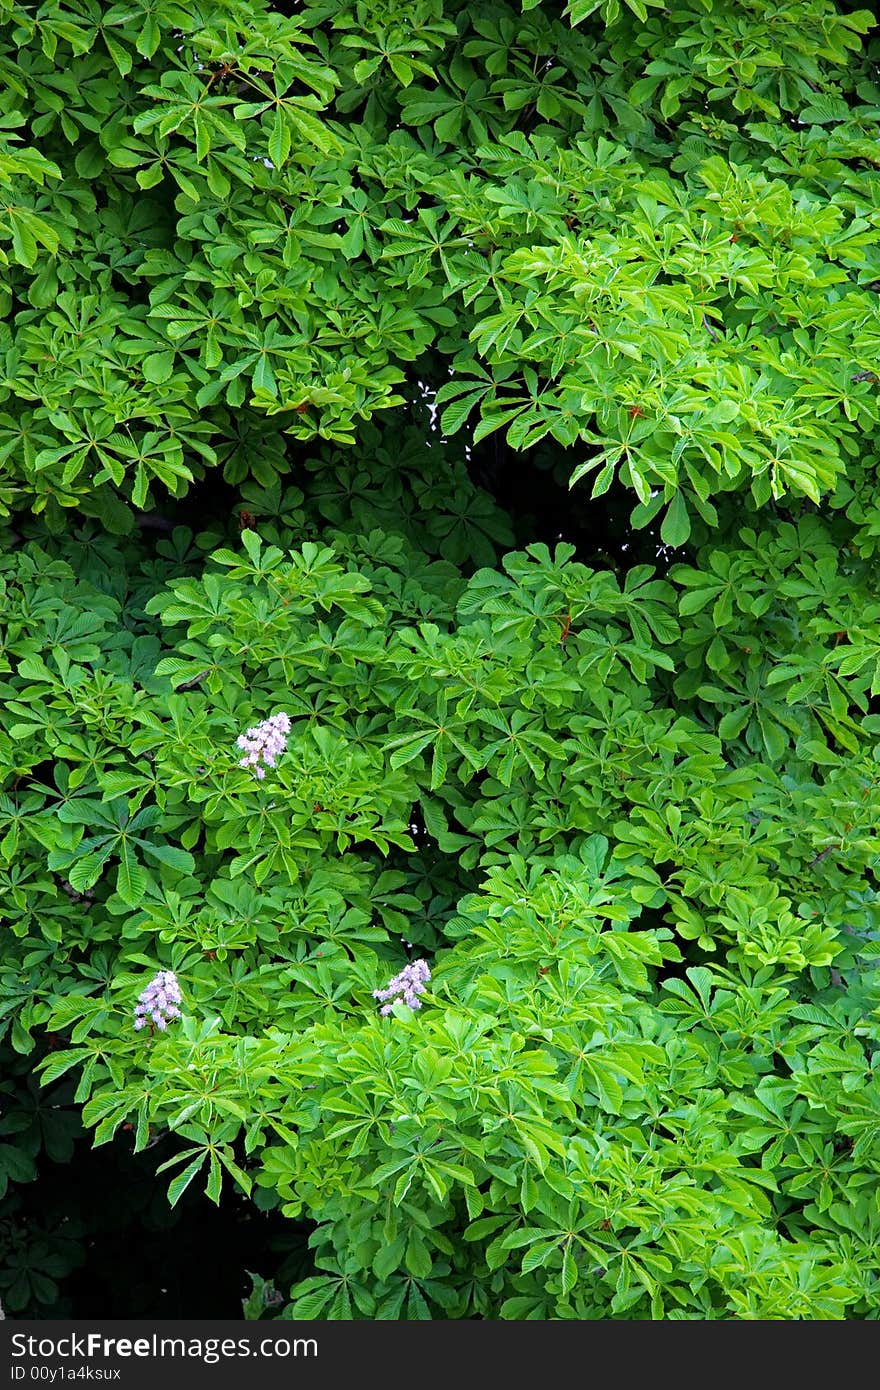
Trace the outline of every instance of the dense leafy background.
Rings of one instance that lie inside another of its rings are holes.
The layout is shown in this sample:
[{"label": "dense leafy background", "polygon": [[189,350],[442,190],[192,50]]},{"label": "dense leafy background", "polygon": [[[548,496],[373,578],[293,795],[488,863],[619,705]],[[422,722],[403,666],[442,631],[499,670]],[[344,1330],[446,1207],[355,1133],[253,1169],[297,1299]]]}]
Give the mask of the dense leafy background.
[{"label": "dense leafy background", "polygon": [[[0,3],[0,257],[0,496],[6,520],[0,564],[0,876],[2,883],[0,1186],[0,1297],[11,1312],[58,1313],[89,1228],[20,1221],[21,1203],[91,1138],[155,1158],[163,1206],[242,1193],[253,1212],[287,1218],[301,1245],[284,1263],[267,1246],[246,1314],[333,1318],[877,1319],[880,1310],[877,836],[880,807],[880,493],[877,488],[880,91],[873,15],[825,0],[518,3],[165,3]],[[294,721],[286,754],[263,783],[238,767],[237,734],[280,709]],[[157,968],[178,972],[185,1017],[161,1036],[133,1032],[134,1000]],[[424,1009],[380,1019],[372,991],[417,956],[434,971]]]}]

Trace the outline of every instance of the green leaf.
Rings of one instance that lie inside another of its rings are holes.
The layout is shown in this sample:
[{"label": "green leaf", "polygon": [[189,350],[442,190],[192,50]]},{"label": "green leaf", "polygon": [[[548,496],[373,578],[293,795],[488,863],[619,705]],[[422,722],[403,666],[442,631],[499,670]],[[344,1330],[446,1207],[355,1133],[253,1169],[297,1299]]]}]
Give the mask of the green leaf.
[{"label": "green leaf", "polygon": [[68,872],[68,877],[71,887],[77,892],[82,893],[94,886],[100,877],[103,866],[109,854],[108,850],[97,853],[93,853],[82,856],[71,866]]},{"label": "green leaf", "polygon": [[145,379],[154,384],[162,384],[170,378],[173,370],[175,354],[173,350],[155,352],[147,355],[143,361],[142,370]]},{"label": "green leaf", "polygon": [[578,1280],[578,1270],[576,1261],[572,1250],[571,1243],[567,1243],[563,1257],[562,1272],[562,1290],[563,1296],[567,1296],[575,1286]]},{"label": "green leaf", "polygon": [[195,859],[189,852],[176,846],[164,845],[158,845],[151,842],[139,841],[140,845],[145,854],[182,874],[191,874],[195,868]]},{"label": "green leaf", "polygon": [[207,1154],[203,1151],[182,1170],[169,1184],[167,1191],[168,1201],[172,1208],[176,1205],[180,1198],[203,1166]]},{"label": "green leaf", "polygon": [[530,1273],[535,1269],[549,1263],[555,1259],[559,1250],[559,1242],[554,1240],[535,1243],[526,1253],[522,1262],[522,1271],[524,1275]]},{"label": "green leaf", "polygon": [[433,1266],[431,1257],[421,1238],[412,1232],[406,1244],[405,1263],[410,1273],[419,1278],[426,1278],[430,1276]]},{"label": "green leaf", "polygon": [[674,547],[680,547],[688,541],[691,531],[691,526],[686,504],[682,492],[677,492],[673,498],[666,512],[661,525],[661,538],[665,544]]},{"label": "green leaf", "polygon": [[130,906],[137,906],[142,899],[146,890],[147,877],[145,872],[127,845],[123,843],[116,884],[116,890],[124,902]]},{"label": "green leaf", "polygon": [[210,1200],[219,1205],[222,1186],[223,1171],[216,1154],[212,1151],[210,1155],[209,1173],[205,1190]]}]

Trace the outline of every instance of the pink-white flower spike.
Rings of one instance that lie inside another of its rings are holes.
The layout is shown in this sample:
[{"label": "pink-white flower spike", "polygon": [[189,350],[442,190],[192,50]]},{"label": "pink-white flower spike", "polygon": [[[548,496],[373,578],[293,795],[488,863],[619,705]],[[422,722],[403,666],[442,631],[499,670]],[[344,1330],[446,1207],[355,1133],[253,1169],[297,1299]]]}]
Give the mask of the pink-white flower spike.
[{"label": "pink-white flower spike", "polygon": [[182,1001],[181,991],[175,974],[170,971],[160,971],[142,992],[135,1007],[134,1029],[139,1031],[149,1023],[162,1031],[166,1030],[168,1021],[181,1017],[180,1005]]},{"label": "pink-white flower spike", "polygon": [[284,712],[276,714],[247,730],[237,738],[237,745],[245,754],[238,764],[243,768],[251,768],[259,780],[264,780],[266,767],[274,768],[277,759],[285,750],[291,725],[289,717]]},{"label": "pink-white flower spike", "polygon": [[379,1014],[386,1016],[392,1012],[392,1006],[395,996],[400,996],[405,1004],[412,1010],[421,1009],[420,995],[424,993],[427,984],[431,978],[431,971],[426,961],[421,958],[410,963],[396,976],[391,979],[385,989],[372,991],[375,998],[384,1002]]}]

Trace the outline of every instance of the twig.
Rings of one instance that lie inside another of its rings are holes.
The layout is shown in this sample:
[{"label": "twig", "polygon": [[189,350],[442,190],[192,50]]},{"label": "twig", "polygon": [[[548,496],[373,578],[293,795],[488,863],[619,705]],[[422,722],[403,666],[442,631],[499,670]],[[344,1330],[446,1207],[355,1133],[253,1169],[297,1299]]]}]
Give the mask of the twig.
[{"label": "twig", "polygon": [[197,686],[206,678],[209,673],[209,669],[205,669],[189,680],[175,687],[177,691],[184,691],[189,690]]},{"label": "twig", "polygon": [[836,842],[831,844],[813,858],[809,863],[807,867],[812,868],[823,860],[834,850],[840,848],[840,844]]}]

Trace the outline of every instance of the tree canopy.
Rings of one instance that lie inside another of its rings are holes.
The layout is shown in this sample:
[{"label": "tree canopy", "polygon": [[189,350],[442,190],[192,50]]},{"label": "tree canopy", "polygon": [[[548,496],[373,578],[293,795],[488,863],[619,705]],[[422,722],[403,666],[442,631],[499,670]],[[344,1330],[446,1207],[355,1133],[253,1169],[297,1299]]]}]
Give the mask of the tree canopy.
[{"label": "tree canopy", "polygon": [[[306,1253],[280,1315],[309,1318],[876,1319],[880,1310],[880,1092],[876,1086],[880,651],[878,38],[872,13],[826,0],[569,0],[378,0],[2,3],[0,157],[0,508],[0,865],[4,942],[0,968],[0,1224],[48,1163],[70,1161],[80,1115],[94,1142],[156,1147],[172,1207],[194,1181],[216,1202],[225,1184],[300,1224]],[[4,1306],[46,1316],[63,1308],[64,1259],[48,1226],[0,1274]],[[559,498],[550,529],[526,513]],[[258,1279],[247,1316],[272,1307]]]}]

